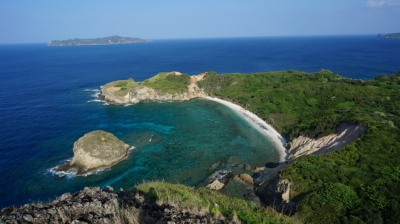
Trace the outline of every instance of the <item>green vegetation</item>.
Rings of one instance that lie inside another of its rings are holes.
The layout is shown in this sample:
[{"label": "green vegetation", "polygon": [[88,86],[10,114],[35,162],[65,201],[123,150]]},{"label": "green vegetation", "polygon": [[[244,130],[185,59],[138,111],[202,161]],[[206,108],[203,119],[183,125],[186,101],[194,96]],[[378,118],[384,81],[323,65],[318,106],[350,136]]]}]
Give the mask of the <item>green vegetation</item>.
[{"label": "green vegetation", "polygon": [[153,77],[144,81],[143,84],[144,85],[151,88],[155,89],[155,90],[160,92],[173,94],[174,93],[182,93],[188,91],[187,86],[189,85],[190,79],[189,75],[185,74],[178,75],[171,73],[163,72],[165,73],[160,73]]},{"label": "green vegetation", "polygon": [[114,81],[105,85],[108,87],[118,87],[122,88],[118,90],[113,93],[119,96],[125,96],[131,89],[136,87],[139,86],[139,83],[135,82],[132,78],[127,79],[129,80],[120,80]]},{"label": "green vegetation", "polygon": [[291,140],[301,135],[312,137],[321,137],[335,132],[339,122],[351,122],[365,125],[369,128],[362,138],[335,152],[317,156],[310,155],[301,157],[289,166],[282,170],[281,177],[292,181],[291,196],[293,202],[298,203],[296,216],[303,221],[311,223],[331,223],[335,222],[352,223],[397,223],[400,219],[400,130],[400,72],[389,76],[383,75],[368,81],[356,80],[342,77],[335,73],[324,70],[314,73],[291,71],[272,72],[244,75],[240,74],[218,75],[214,72],[208,73],[203,81],[199,81],[199,86],[205,89],[209,94],[235,103],[253,112],[274,126],[278,131]]},{"label": "green vegetation", "polygon": [[140,43],[151,42],[151,40],[147,40],[139,38],[122,37],[115,35],[114,36],[92,39],[91,38],[87,39],[81,39],[77,38],[64,40],[54,40],[49,42],[47,46],[69,46],[88,45],[95,45],[116,44],[121,44]]},{"label": "green vegetation", "polygon": [[223,194],[204,188],[200,188],[196,189],[182,185],[165,183],[163,182],[151,182],[147,183],[144,183],[136,187],[136,189],[145,193],[159,203],[169,204],[177,207],[181,209],[191,210],[193,212],[199,212],[199,210],[204,210],[207,214],[222,215],[229,220],[236,218],[240,220],[243,223],[297,223],[297,221],[279,213],[270,208],[259,208],[253,203],[235,198],[231,198]]},{"label": "green vegetation", "polygon": [[105,85],[106,88],[111,87],[121,87],[121,89],[113,93],[119,96],[125,96],[131,89],[138,88],[145,86],[153,89],[156,91],[163,93],[167,93],[171,94],[178,93],[183,93],[188,91],[188,86],[190,81],[190,77],[186,74],[182,74],[178,75],[174,73],[168,72],[162,72],[153,77],[143,81],[144,82],[136,82],[132,79],[124,80],[120,80],[109,83]]},{"label": "green vegetation", "polygon": [[77,142],[73,145],[82,149],[91,156],[102,159],[107,159],[111,157],[110,155],[125,155],[127,150],[125,143],[120,140],[112,134],[101,130],[98,130],[87,133],[83,137],[79,138]]}]

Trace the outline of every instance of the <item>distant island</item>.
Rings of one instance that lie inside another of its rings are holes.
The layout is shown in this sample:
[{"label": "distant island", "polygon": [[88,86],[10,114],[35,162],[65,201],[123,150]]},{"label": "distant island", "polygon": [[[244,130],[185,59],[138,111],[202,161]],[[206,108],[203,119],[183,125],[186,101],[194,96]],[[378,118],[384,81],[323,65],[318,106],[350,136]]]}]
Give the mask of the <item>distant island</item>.
[{"label": "distant island", "polygon": [[392,34],[381,35],[380,38],[383,39],[400,39],[400,33],[390,33]]},{"label": "distant island", "polygon": [[152,42],[152,40],[138,38],[124,37],[123,37],[115,35],[113,36],[105,37],[93,39],[89,38],[90,39],[84,39],[76,38],[64,40],[53,40],[47,43],[47,46],[73,46],[94,45],[98,45],[119,44],[126,44],[143,43]]}]

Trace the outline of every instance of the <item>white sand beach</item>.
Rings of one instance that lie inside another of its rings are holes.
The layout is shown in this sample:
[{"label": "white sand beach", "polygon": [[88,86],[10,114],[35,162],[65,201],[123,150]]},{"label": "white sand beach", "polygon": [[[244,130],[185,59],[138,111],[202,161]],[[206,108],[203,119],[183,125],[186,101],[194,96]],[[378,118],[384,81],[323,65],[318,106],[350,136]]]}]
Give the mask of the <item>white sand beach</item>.
[{"label": "white sand beach", "polygon": [[253,113],[235,104],[218,98],[210,97],[203,97],[206,99],[214,101],[225,105],[233,110],[241,116],[245,118],[247,120],[257,129],[262,133],[266,135],[273,140],[273,141],[276,145],[280,153],[280,162],[285,162],[287,158],[287,150],[285,147],[286,141],[272,126],[267,123],[262,119]]}]

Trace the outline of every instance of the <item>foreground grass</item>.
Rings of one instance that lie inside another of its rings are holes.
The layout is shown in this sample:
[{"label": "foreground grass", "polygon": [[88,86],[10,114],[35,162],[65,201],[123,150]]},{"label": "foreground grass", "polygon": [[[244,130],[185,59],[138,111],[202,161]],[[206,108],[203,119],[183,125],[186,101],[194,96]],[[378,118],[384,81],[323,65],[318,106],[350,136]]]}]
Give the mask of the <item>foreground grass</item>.
[{"label": "foreground grass", "polygon": [[180,209],[187,210],[193,213],[201,213],[215,215],[222,215],[228,220],[239,220],[243,223],[298,223],[297,221],[277,212],[271,208],[262,208],[258,207],[253,203],[235,198],[231,198],[227,196],[205,188],[193,188],[178,184],[173,184],[162,182],[148,182],[137,186],[136,189],[143,192],[161,204],[168,204],[176,206]]}]

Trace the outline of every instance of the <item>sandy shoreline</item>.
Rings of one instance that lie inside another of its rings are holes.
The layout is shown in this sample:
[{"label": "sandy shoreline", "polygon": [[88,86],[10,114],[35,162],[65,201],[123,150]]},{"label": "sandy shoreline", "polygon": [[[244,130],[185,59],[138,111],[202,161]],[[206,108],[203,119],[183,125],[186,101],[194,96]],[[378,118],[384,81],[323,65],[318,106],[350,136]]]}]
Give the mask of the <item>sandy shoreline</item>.
[{"label": "sandy shoreline", "polygon": [[210,100],[223,104],[228,107],[230,108],[250,122],[254,127],[267,136],[272,139],[279,151],[280,157],[280,162],[285,162],[287,159],[287,149],[285,148],[286,140],[270,125],[253,113],[235,104],[218,98],[208,97],[204,97],[204,99]]}]

